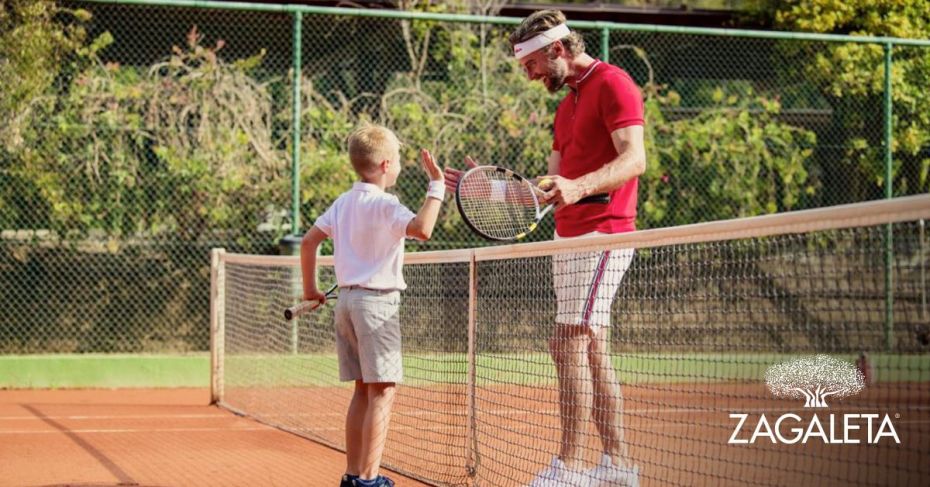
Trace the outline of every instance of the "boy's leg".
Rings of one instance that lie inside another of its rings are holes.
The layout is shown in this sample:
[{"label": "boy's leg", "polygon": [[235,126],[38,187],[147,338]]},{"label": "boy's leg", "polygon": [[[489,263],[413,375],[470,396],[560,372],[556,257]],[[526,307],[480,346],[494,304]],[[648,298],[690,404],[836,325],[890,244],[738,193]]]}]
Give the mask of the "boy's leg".
[{"label": "boy's leg", "polygon": [[363,479],[373,479],[377,477],[387,436],[395,390],[395,383],[371,383],[366,385],[367,389],[368,402],[366,412],[361,430],[361,449],[359,459],[359,476]]},{"label": "boy's leg", "polygon": [[377,478],[387,436],[395,390],[395,384],[403,380],[403,368],[401,350],[401,333],[399,319],[400,296],[398,291],[361,290],[360,299],[353,303],[351,314],[355,333],[358,339],[359,361],[367,390],[368,402],[361,433],[361,449],[359,455],[359,476],[361,480],[371,480]]},{"label": "boy's leg", "polygon": [[346,473],[353,476],[358,476],[361,470],[361,456],[363,436],[363,427],[368,409],[369,398],[367,385],[360,380],[355,380],[355,391],[350,404],[346,418],[346,452],[347,464]]},{"label": "boy's leg", "polygon": [[361,431],[368,404],[367,388],[363,381],[358,346],[358,340],[354,330],[351,315],[352,304],[357,297],[357,291],[345,289],[340,292],[340,298],[337,302],[334,312],[334,320],[336,339],[336,347],[339,364],[340,381],[355,381],[355,391],[346,415],[346,472],[341,485],[351,485],[352,478],[359,474],[359,459],[361,448]]}]

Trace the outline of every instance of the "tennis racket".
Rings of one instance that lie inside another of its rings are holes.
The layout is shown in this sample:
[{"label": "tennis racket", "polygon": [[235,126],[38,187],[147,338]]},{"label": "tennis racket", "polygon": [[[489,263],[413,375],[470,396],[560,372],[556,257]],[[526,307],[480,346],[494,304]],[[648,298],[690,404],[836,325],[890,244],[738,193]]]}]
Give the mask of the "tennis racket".
[{"label": "tennis racket", "polygon": [[[320,302],[316,300],[307,300],[284,310],[285,319],[289,321],[303,314],[314,310],[320,306]],[[335,292],[337,288],[338,284],[334,284],[324,293],[327,300],[336,299]]]},{"label": "tennis racket", "polygon": [[[508,169],[495,166],[479,166],[466,171],[459,180],[456,189],[456,204],[465,222],[472,230],[486,239],[502,241],[513,241],[522,239],[536,228],[538,224],[553,208],[552,204],[541,209],[540,198],[545,192],[524,177]],[[608,194],[596,194],[580,200],[575,204],[587,204],[591,203],[608,204],[610,199]]]}]

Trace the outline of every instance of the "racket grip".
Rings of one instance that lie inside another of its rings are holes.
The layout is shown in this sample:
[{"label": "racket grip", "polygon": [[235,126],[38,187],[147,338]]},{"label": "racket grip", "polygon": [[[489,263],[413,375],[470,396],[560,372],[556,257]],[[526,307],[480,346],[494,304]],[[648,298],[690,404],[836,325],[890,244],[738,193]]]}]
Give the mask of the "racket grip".
[{"label": "racket grip", "polygon": [[576,202],[575,204],[606,204],[610,202],[610,198],[609,194],[605,193],[601,193],[588,196]]},{"label": "racket grip", "polygon": [[315,309],[320,305],[319,301],[315,300],[309,300],[307,301],[303,301],[300,303],[289,308],[285,309],[284,313],[285,319],[289,321],[298,316],[306,312],[311,311]]}]

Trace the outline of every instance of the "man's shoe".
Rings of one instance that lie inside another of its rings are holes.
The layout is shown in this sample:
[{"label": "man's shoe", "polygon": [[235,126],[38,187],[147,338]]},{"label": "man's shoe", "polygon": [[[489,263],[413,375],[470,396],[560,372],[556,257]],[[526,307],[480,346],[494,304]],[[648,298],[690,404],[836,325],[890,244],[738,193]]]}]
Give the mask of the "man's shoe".
[{"label": "man's shoe", "polygon": [[614,465],[610,456],[607,453],[603,454],[599,465],[588,471],[587,476],[591,479],[593,486],[600,487],[639,487],[639,466],[623,467]]},{"label": "man's shoe", "polygon": [[558,457],[554,457],[549,467],[538,474],[527,487],[590,487],[593,485],[590,480],[583,472],[574,471],[567,468],[564,463]]}]

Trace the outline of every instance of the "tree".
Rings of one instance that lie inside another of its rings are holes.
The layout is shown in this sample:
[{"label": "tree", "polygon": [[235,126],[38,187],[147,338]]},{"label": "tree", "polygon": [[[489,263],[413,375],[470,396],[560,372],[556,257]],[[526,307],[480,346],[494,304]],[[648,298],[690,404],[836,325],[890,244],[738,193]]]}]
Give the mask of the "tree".
[{"label": "tree", "polygon": [[[882,98],[884,91],[883,48],[876,44],[785,42],[781,46],[787,57],[801,59],[783,74],[786,80],[806,79],[812,82],[835,110],[835,132],[840,138],[839,142],[845,149],[842,159],[821,162],[842,165],[837,174],[848,173],[852,193],[846,199],[857,201],[881,195],[885,184],[883,163]],[[776,28],[795,31],[924,39],[930,37],[930,11],[925,0],[876,1],[872,0],[768,0],[763,13]],[[930,48],[906,47],[894,49],[892,81],[894,141],[893,183],[896,195],[921,193],[930,190],[930,113],[925,109],[930,103],[930,92],[926,88],[930,73]]]},{"label": "tree", "polygon": [[776,119],[781,107],[778,101],[755,93],[752,89],[735,92],[718,87],[716,98],[721,107],[706,109],[695,117],[668,122],[661,109],[676,106],[680,97],[674,92],[661,93],[661,87],[648,83],[646,140],[648,162],[646,172],[641,179],[640,224],[646,228],[752,216],[790,210],[796,207],[803,196],[814,193],[815,188],[809,181],[807,169],[817,137],[812,131],[781,122]]},{"label": "tree", "polygon": [[0,93],[0,134],[0,228],[24,228],[43,218],[50,206],[40,193],[40,187],[24,170],[24,158],[34,152],[28,141],[35,138],[36,126],[44,121],[41,113],[44,107],[54,106],[56,95],[56,82],[61,76],[66,63],[83,45],[86,39],[84,24],[90,17],[88,11],[63,9],[50,0],[6,0],[0,3],[0,86],[4,86]]},{"label": "tree", "polygon": [[826,398],[832,396],[841,398],[856,394],[864,388],[864,378],[862,373],[851,363],[825,355],[816,355],[778,364],[769,368],[765,375],[766,384],[774,396],[784,398],[805,399],[804,408],[827,408]]}]

